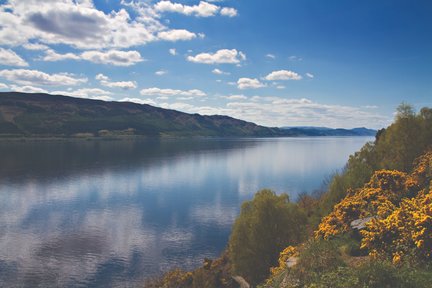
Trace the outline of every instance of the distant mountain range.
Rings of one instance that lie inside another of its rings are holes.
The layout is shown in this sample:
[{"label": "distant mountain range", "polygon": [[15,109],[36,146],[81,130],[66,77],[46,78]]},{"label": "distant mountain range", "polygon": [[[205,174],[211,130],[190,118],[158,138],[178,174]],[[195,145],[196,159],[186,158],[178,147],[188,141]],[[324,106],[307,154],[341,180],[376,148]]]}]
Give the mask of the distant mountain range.
[{"label": "distant mountain range", "polygon": [[296,127],[282,127],[281,129],[295,133],[299,135],[310,136],[375,136],[377,132],[376,130],[365,128],[363,127],[350,129],[336,128],[321,127],[305,126],[298,126]]},{"label": "distant mountain range", "polygon": [[146,136],[187,136],[232,137],[266,137],[289,136],[374,136],[377,131],[365,128],[345,129],[335,129],[319,127],[293,127],[275,128],[260,126],[253,123],[240,120],[231,117],[218,115],[210,116],[191,114],[151,106],[151,105],[126,102],[111,102],[70,97],[58,95],[21,93],[17,92],[0,92],[0,137],[113,137],[137,135]]}]

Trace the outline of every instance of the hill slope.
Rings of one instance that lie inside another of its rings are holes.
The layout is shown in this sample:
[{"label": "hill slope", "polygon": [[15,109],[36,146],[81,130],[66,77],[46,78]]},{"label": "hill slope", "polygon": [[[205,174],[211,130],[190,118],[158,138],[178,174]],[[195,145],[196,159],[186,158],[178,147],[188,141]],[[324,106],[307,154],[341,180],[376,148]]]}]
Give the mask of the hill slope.
[{"label": "hill slope", "polygon": [[23,136],[72,136],[82,134],[97,136],[118,135],[132,134],[150,136],[161,136],[165,135],[180,136],[277,136],[282,134],[278,128],[268,128],[244,121],[225,116],[204,116],[196,114],[190,114],[154,107],[149,105],[126,102],[110,102],[45,94],[31,94],[12,92],[0,93],[0,135]]},{"label": "hill slope", "polygon": [[374,136],[376,131],[363,128],[347,129],[315,129],[310,127],[276,128],[265,127],[230,117],[217,115],[211,116],[205,116],[197,114],[189,114],[177,111],[154,107],[149,105],[126,102],[110,102],[70,97],[58,95],[21,93],[17,92],[0,92],[0,137],[62,137],[85,136],[111,136],[132,135],[155,136],[205,136],[228,137],[264,137],[287,136]]}]

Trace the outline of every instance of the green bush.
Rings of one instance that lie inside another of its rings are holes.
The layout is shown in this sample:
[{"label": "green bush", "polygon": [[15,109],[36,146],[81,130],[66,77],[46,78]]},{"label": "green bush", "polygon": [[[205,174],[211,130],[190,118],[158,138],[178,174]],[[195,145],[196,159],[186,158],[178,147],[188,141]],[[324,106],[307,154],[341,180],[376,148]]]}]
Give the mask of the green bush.
[{"label": "green bush", "polygon": [[431,287],[432,279],[432,271],[428,272],[427,270],[420,270],[410,267],[396,267],[389,262],[371,261],[364,264],[357,269],[357,276],[361,285],[360,287],[377,288],[424,288]]},{"label": "green bush", "polygon": [[415,113],[413,108],[409,105],[402,103],[397,109],[395,122],[385,129],[382,129],[378,132],[374,143],[368,143],[363,146],[360,151],[350,156],[349,160],[342,173],[336,174],[332,179],[329,184],[327,192],[323,194],[319,202],[319,209],[321,216],[327,215],[333,208],[333,206],[346,196],[349,189],[354,189],[362,187],[370,178],[374,171],[383,169],[403,171],[406,172],[411,170],[414,159],[420,156],[427,148],[432,146],[432,109],[425,107],[421,109],[419,113]]},{"label": "green bush", "polygon": [[375,260],[370,260],[357,267],[352,267],[341,265],[333,265],[335,262],[330,261],[332,268],[325,268],[320,264],[320,269],[306,270],[304,264],[299,263],[296,267],[285,272],[285,281],[283,285],[279,284],[275,286],[265,286],[276,288],[302,287],[307,288],[406,288],[430,288],[432,281],[432,271],[425,269],[418,269],[411,267],[397,267],[388,262],[383,262]]},{"label": "green bush", "polygon": [[319,283],[319,280],[323,274],[335,271],[340,267],[345,266],[339,249],[335,242],[319,239],[317,240],[311,240],[305,244],[304,249],[300,252],[298,263],[293,267],[291,276],[295,279],[298,279],[299,283],[304,286],[311,283]]},{"label": "green bush", "polygon": [[278,262],[279,252],[289,245],[295,245],[304,239],[306,228],[306,217],[302,211],[294,204],[289,202],[288,196],[284,194],[279,196],[270,190],[260,190],[254,197],[252,201],[248,201],[242,204],[240,216],[235,221],[229,242],[229,247],[230,257],[232,262],[234,273],[243,277],[251,284],[256,285],[265,279],[269,274],[271,267],[277,266]]},{"label": "green bush", "polygon": [[332,270],[325,273],[321,273],[316,281],[311,283],[305,284],[304,287],[311,288],[346,288],[348,287],[353,288],[358,287],[360,288],[359,284],[359,280],[355,273],[351,268],[347,267],[338,267]]}]

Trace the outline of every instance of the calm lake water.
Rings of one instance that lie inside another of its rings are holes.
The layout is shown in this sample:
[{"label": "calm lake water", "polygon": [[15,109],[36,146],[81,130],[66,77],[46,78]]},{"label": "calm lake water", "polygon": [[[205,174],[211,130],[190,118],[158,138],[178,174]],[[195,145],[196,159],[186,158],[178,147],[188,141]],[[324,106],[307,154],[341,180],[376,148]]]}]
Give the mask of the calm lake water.
[{"label": "calm lake water", "polygon": [[200,266],[204,257],[216,258],[227,244],[231,226],[238,213],[242,201],[251,199],[256,191],[263,188],[270,188],[278,193],[287,192],[293,200],[299,192],[311,192],[319,188],[326,177],[343,167],[349,156],[372,137],[318,137],[310,138],[158,140],[7,143],[0,143],[0,287],[115,287],[138,287],[146,277],[159,274],[173,267],[192,268]]}]

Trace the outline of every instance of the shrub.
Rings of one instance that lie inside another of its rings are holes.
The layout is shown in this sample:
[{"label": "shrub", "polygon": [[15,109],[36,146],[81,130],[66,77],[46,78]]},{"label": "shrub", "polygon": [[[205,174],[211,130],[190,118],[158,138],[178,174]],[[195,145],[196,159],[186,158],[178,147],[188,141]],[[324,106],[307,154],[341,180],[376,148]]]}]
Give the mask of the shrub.
[{"label": "shrub", "polygon": [[242,204],[241,212],[234,224],[229,243],[229,250],[234,272],[243,277],[250,283],[254,285],[258,284],[266,278],[270,271],[270,267],[276,266],[278,261],[279,252],[289,245],[296,244],[303,240],[305,235],[305,227],[307,220],[303,212],[300,211],[295,204],[289,202],[288,196],[284,194],[277,196],[272,190],[260,190],[254,197],[252,201],[248,201]]}]

